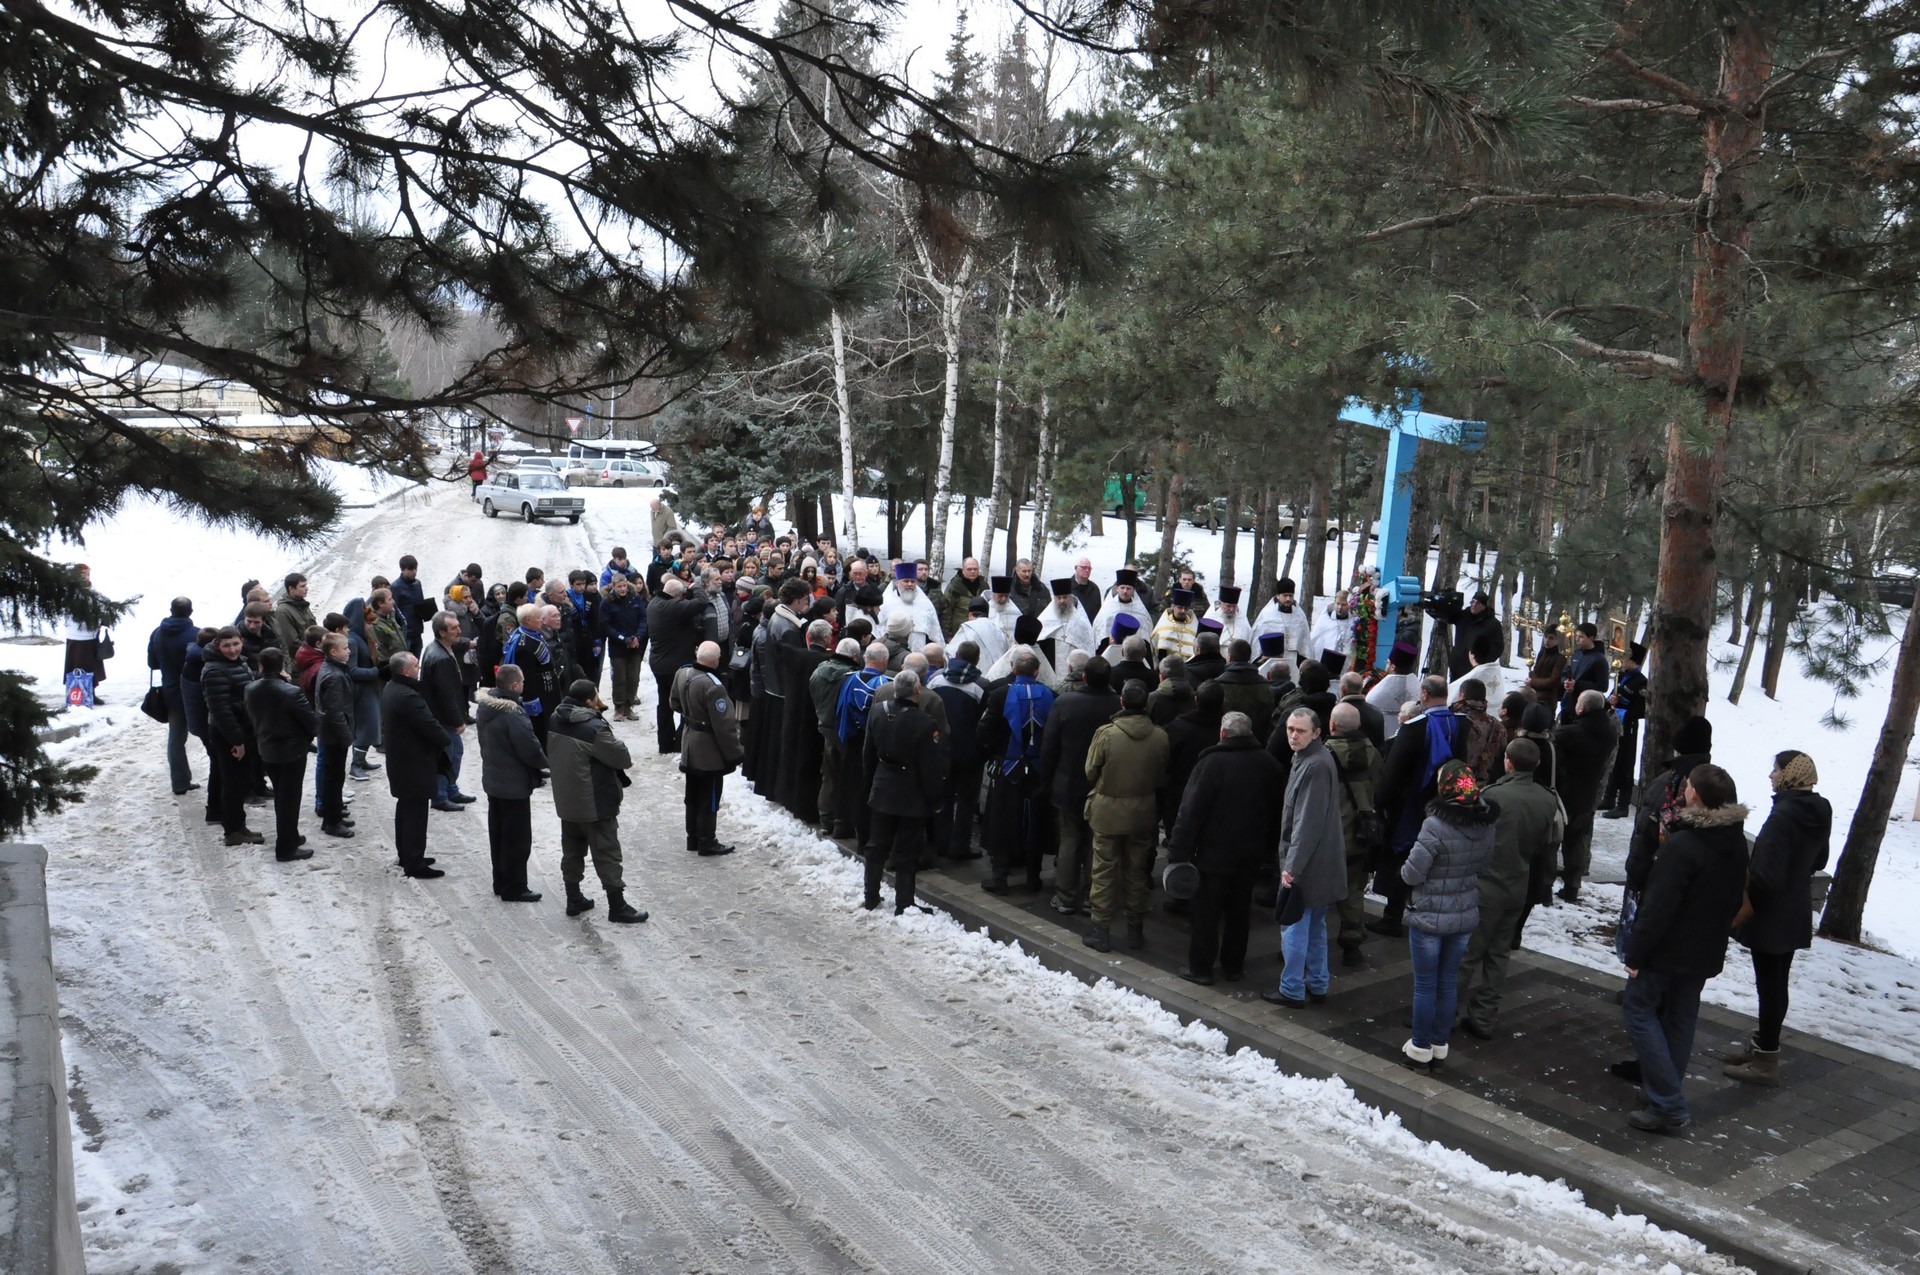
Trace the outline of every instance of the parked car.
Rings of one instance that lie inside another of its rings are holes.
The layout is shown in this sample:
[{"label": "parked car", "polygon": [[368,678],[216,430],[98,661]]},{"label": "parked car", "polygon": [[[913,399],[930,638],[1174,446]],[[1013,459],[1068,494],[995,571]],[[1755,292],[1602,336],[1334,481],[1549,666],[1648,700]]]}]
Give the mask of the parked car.
[{"label": "parked car", "polygon": [[569,462],[560,457],[534,455],[519,457],[516,461],[509,457],[502,457],[503,464],[511,461],[513,470],[520,473],[535,472],[545,472],[563,476]]},{"label": "parked car", "polygon": [[667,468],[661,462],[628,458],[618,458],[595,462],[574,462],[574,467],[568,469],[564,476],[569,486],[628,487],[663,487],[667,481]]},{"label": "parked car", "polygon": [[[1187,521],[1192,525],[1218,531],[1227,524],[1227,506],[1225,498],[1217,497],[1211,500],[1201,502],[1191,507],[1187,515]],[[1240,510],[1238,529],[1242,531],[1252,531],[1257,528],[1258,514],[1252,507],[1243,505]]]},{"label": "parked car", "polygon": [[544,518],[566,518],[569,523],[578,524],[584,511],[584,498],[570,494],[559,474],[542,467],[519,467],[492,475],[474,490],[473,496],[488,517],[497,517],[501,511],[516,512],[528,523]]}]

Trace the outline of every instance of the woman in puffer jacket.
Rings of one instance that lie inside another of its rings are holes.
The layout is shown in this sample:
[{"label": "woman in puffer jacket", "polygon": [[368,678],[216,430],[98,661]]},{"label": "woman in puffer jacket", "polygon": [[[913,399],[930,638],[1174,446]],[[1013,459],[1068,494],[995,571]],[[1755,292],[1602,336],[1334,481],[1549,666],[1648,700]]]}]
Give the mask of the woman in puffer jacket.
[{"label": "woman in puffer jacket", "polygon": [[1479,919],[1478,877],[1494,856],[1496,812],[1483,798],[1469,766],[1457,759],[1442,765],[1436,783],[1437,792],[1400,873],[1412,890],[1405,916],[1414,973],[1412,1038],[1401,1049],[1406,1065],[1417,1070],[1438,1071],[1444,1066],[1457,1003],[1457,972]]}]

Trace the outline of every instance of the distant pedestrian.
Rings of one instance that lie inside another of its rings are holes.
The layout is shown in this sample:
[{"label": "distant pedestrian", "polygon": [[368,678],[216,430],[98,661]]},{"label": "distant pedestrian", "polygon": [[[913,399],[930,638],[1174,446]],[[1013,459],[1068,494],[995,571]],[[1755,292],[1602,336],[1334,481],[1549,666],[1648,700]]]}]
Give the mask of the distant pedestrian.
[{"label": "distant pedestrian", "polygon": [[246,687],[245,701],[265,775],[271,781],[276,820],[275,857],[282,862],[312,858],[313,851],[304,847],[305,838],[298,833],[299,817],[308,752],[319,725],[317,715],[300,692],[285,676],[286,657],[278,647],[267,647],[259,657],[259,677]]},{"label": "distant pedestrian", "polygon": [[435,879],[445,875],[426,854],[428,810],[445,766],[445,752],[451,736],[436,719],[422,691],[419,679],[419,658],[403,650],[392,656],[387,664],[389,679],[381,694],[380,709],[388,743],[387,772],[389,791],[395,800],[394,833],[397,859],[406,876],[416,879]]},{"label": "distant pedestrian", "polygon": [[1748,852],[1743,829],[1747,808],[1738,804],[1735,783],[1724,769],[1709,763],[1694,766],[1685,783],[1685,802],[1658,851],[1625,938],[1622,956],[1629,977],[1622,1004],[1623,1021],[1636,1053],[1637,1073],[1647,1105],[1628,1116],[1631,1126],[1644,1132],[1673,1133],[1687,1126],[1691,1117],[1683,1090],[1704,984],[1723,970],[1730,925],[1741,906],[1748,865]]},{"label": "distant pedestrian", "polygon": [[1747,875],[1747,901],[1733,936],[1750,951],[1758,996],[1758,1023],[1747,1048],[1727,1058],[1724,1073],[1729,1078],[1770,1087],[1779,1085],[1782,1027],[1787,1012],[1789,979],[1795,953],[1812,945],[1811,877],[1827,865],[1833,813],[1829,802],[1813,790],[1819,779],[1813,760],[1803,752],[1790,750],[1777,753],[1770,779],[1775,794],[1771,812],[1754,842]]},{"label": "distant pedestrian", "polygon": [[186,749],[189,732],[182,686],[182,675],[188,647],[195,633],[191,600],[183,596],[172,599],[169,616],[161,621],[150,636],[148,647],[148,668],[159,675],[162,694],[167,710],[168,733],[166,751],[172,790],[176,796],[201,787],[193,780]]},{"label": "distant pedestrian", "polygon": [[[64,624],[65,654],[63,677],[77,670],[86,673],[92,680],[95,702],[104,703],[99,697],[98,688],[107,678],[105,662],[110,645],[110,632],[94,621],[69,616]],[[80,588],[92,591],[90,569],[85,563],[76,567]]]},{"label": "distant pedestrian", "polygon": [[738,706],[717,673],[721,648],[717,642],[707,641],[696,647],[694,662],[680,670],[668,691],[668,703],[682,716],[681,743],[685,788],[687,850],[709,858],[731,854],[734,847],[719,842],[717,835],[717,809],[723,793],[724,777],[739,765],[745,754],[741,737]]},{"label": "distant pedestrian", "polygon": [[531,851],[531,792],[546,781],[549,764],[522,703],[524,673],[516,666],[504,666],[493,687],[480,689],[475,700],[476,731],[481,757],[483,790],[487,796],[489,845],[492,868],[492,890],[502,902],[538,902],[542,896],[528,887],[527,867]]},{"label": "distant pedestrian", "polygon": [[915,884],[919,859],[925,847],[928,826],[944,794],[948,762],[934,721],[919,705],[924,692],[918,672],[904,669],[890,684],[891,695],[873,704],[865,735],[866,768],[872,779],[867,798],[873,809],[871,833],[866,847],[863,906],[870,911],[879,906],[883,870],[890,858],[895,877],[895,916],[916,905]]},{"label": "distant pedestrian", "polygon": [[1326,999],[1330,985],[1327,919],[1330,908],[1344,899],[1347,891],[1346,846],[1340,803],[1341,778],[1339,765],[1325,744],[1316,710],[1304,706],[1293,709],[1282,724],[1294,759],[1287,778],[1280,850],[1281,858],[1283,974],[1278,987],[1263,993],[1263,999],[1294,1010]]},{"label": "distant pedestrian", "polygon": [[1440,767],[1436,780],[1436,793],[1400,873],[1410,889],[1406,920],[1414,976],[1412,1036],[1401,1049],[1404,1063],[1417,1070],[1439,1071],[1447,1059],[1457,1003],[1457,973],[1479,918],[1479,876],[1496,853],[1496,811],[1484,799],[1469,767],[1461,760],[1449,760]]},{"label": "distant pedestrian", "polygon": [[553,785],[554,806],[562,827],[562,875],[567,893],[567,914],[574,917],[594,907],[594,900],[582,894],[581,887],[588,853],[608,898],[608,920],[625,923],[646,921],[648,913],[632,906],[625,900],[622,851],[619,839],[618,816],[632,763],[628,749],[601,715],[605,708],[593,683],[582,679],[574,681],[554,712],[547,747]]}]

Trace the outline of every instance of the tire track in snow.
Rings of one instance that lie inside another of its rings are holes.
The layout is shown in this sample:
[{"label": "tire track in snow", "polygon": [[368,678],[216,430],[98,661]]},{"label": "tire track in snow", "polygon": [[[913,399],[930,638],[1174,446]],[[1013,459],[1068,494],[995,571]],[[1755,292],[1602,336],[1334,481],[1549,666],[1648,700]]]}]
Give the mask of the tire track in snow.
[{"label": "tire track in snow", "polygon": [[216,923],[234,945],[243,969],[261,972],[269,985],[255,1001],[255,1011],[268,1029],[263,1036],[266,1049],[274,1056],[276,1072],[323,1088],[334,1099],[311,1104],[317,1126],[310,1135],[314,1146],[338,1168],[341,1178],[365,1203],[373,1241],[398,1271],[448,1270],[458,1263],[459,1245],[449,1246],[450,1228],[439,1229],[432,1243],[423,1235],[422,1217],[433,1213],[407,1192],[359,1122],[342,1114],[348,1106],[300,1024],[293,1019],[277,967],[251,928],[251,910],[243,918],[231,900],[216,897],[215,880],[229,886],[234,868],[219,861],[220,852],[202,826],[185,823],[185,839],[201,869],[195,880]]}]

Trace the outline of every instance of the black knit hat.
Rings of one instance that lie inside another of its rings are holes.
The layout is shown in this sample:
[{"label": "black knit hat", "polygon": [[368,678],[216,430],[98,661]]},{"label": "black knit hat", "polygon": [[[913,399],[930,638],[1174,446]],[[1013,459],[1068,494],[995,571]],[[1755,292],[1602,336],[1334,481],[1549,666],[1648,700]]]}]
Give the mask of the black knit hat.
[{"label": "black knit hat", "polygon": [[1695,715],[1688,719],[1674,736],[1673,745],[1676,753],[1681,755],[1710,754],[1712,746],[1712,725],[1705,717]]}]

